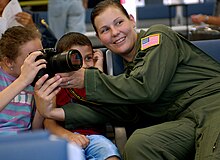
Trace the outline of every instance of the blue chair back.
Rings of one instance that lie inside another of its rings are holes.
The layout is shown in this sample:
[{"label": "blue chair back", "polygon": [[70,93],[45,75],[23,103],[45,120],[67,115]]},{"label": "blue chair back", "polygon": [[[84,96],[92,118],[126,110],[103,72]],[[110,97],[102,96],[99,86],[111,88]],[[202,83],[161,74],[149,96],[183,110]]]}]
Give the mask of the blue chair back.
[{"label": "blue chair back", "polygon": [[3,160],[68,160],[72,159],[77,160],[82,160],[82,155],[81,150],[82,149],[77,146],[68,144],[68,143],[65,139],[59,138],[55,136],[44,130],[40,130],[31,132],[33,131],[21,133],[17,134],[19,135],[0,136],[0,159]]},{"label": "blue chair back", "polygon": [[219,62],[220,62],[220,39],[214,39],[212,40],[206,40],[192,41],[192,43],[205,52],[213,58]]}]

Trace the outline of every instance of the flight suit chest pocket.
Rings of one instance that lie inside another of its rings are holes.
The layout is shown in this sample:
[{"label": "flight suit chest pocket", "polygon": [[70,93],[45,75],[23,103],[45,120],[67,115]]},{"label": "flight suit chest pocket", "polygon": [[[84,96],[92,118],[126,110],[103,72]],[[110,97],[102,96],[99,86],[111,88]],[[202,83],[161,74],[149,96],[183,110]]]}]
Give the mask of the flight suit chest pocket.
[{"label": "flight suit chest pocket", "polygon": [[134,70],[138,68],[142,68],[145,63],[145,61],[141,61],[137,63],[136,64],[133,69]]}]

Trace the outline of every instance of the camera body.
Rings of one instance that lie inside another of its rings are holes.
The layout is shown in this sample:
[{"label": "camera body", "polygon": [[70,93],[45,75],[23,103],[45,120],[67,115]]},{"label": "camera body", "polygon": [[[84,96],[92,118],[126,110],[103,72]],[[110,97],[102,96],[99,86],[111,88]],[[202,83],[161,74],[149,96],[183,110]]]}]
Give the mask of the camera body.
[{"label": "camera body", "polygon": [[66,52],[61,53],[57,53],[55,49],[53,48],[47,48],[40,51],[44,54],[39,56],[34,60],[36,61],[40,59],[44,59],[47,61],[46,68],[41,69],[37,74],[34,80],[31,85],[34,86],[35,84],[43,75],[48,74],[50,79],[52,77],[57,73],[61,73],[75,71],[79,70],[82,66],[83,65],[83,61],[81,53],[77,50],[70,50]]}]

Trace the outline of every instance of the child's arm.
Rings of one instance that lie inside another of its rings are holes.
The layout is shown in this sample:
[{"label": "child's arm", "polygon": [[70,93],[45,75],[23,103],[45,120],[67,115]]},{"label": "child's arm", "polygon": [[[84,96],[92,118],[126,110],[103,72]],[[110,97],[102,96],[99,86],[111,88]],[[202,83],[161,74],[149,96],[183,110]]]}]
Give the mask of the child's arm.
[{"label": "child's arm", "polygon": [[6,88],[2,91],[0,93],[0,111],[2,111],[5,107],[5,106],[11,102],[13,98],[21,92],[28,84],[24,81],[23,82],[22,78],[19,78],[17,79]]},{"label": "child's arm", "polygon": [[73,133],[70,131],[66,129],[61,126],[55,121],[51,119],[45,119],[44,124],[45,128],[49,130],[51,133],[64,138],[66,139],[70,142],[72,142],[80,146],[80,147],[85,148],[89,143],[89,139],[85,136],[81,134]]},{"label": "child's arm", "polygon": [[32,122],[32,130],[38,129],[42,129],[43,127],[43,125],[44,117],[40,115],[40,114],[36,109],[35,115],[34,113],[34,118]]}]

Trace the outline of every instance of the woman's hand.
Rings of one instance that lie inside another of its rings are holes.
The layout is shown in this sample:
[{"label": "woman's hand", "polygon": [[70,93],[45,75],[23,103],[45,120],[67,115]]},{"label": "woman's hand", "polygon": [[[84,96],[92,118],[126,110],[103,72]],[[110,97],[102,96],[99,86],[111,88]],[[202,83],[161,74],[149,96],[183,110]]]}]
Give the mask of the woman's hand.
[{"label": "woman's hand", "polygon": [[[44,76],[39,79],[36,83],[34,88],[35,94],[34,96],[35,98],[37,108],[40,114],[46,118],[52,118],[56,120],[63,120],[64,118],[64,114],[61,108],[56,108],[56,95],[60,90],[61,89],[59,86],[62,81],[61,77],[58,75],[56,75],[48,80],[48,74],[45,74]],[[60,116],[62,117],[59,117]]]},{"label": "woman's hand", "polygon": [[84,78],[85,70],[86,69],[82,68],[77,71],[70,72],[66,73],[59,73],[59,74],[62,78],[62,84],[61,82],[60,87],[65,88],[84,88]]}]

